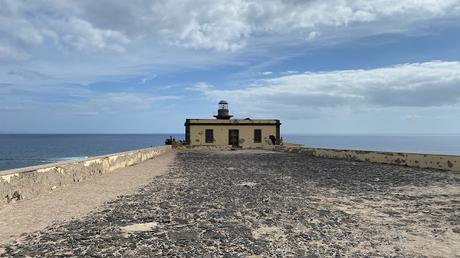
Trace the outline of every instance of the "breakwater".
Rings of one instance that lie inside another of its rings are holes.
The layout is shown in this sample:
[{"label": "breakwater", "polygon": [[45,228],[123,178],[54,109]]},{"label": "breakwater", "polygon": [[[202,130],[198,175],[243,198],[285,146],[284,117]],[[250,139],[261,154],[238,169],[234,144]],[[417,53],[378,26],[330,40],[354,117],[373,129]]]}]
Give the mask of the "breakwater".
[{"label": "breakwater", "polygon": [[0,171],[0,207],[12,202],[24,199],[29,199],[41,193],[45,193],[53,190],[61,186],[70,184],[86,180],[98,175],[111,172],[118,169],[134,165],[153,158],[171,150],[170,146],[156,147],[93,157],[76,161],[69,161],[16,169]]},{"label": "breakwater", "polygon": [[[12,202],[24,199],[28,199],[41,193],[49,192],[61,186],[82,181],[101,174],[108,173],[114,170],[134,165],[162,154],[171,150],[171,146],[163,146],[94,157],[75,161],[68,161],[37,166],[1,171],[0,172],[0,207]],[[267,146],[265,149],[273,150],[281,152],[298,153],[306,154],[312,156],[325,158],[340,159],[386,164],[392,164],[413,167],[435,169],[460,172],[460,156],[389,152],[312,148],[296,144],[286,144],[281,146]],[[176,148],[180,150],[188,150],[192,149],[201,150],[223,150],[222,148],[200,147],[191,148],[186,146]]]},{"label": "breakwater", "polygon": [[[105,203],[97,210],[73,220],[54,223],[38,232],[26,234],[13,244],[3,246],[5,257],[69,256],[76,257],[169,257],[173,256],[206,257],[379,257],[455,257],[459,253],[460,231],[459,203],[460,173],[317,157],[300,153],[278,152],[259,150],[215,151],[191,151],[187,149],[175,151],[174,158],[167,171],[133,192]],[[157,164],[157,158],[129,168],[132,172],[146,163]]]},{"label": "breakwater", "polygon": [[302,153],[317,157],[340,159],[344,159],[354,161],[360,161],[385,164],[392,164],[413,167],[435,169],[460,172],[460,156],[450,155],[421,154],[417,153],[386,152],[376,151],[367,151],[355,150],[337,149],[315,148],[306,147],[296,144],[288,144],[281,146],[273,146],[268,148],[277,151],[296,153]]}]

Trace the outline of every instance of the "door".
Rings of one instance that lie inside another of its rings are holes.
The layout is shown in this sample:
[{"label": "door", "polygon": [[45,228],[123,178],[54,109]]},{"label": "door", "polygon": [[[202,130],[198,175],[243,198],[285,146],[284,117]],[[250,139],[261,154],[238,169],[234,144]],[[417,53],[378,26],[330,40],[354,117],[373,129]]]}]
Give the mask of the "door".
[{"label": "door", "polygon": [[239,145],[239,130],[234,130],[230,129],[229,132],[229,145],[232,145],[232,147],[238,147]]}]

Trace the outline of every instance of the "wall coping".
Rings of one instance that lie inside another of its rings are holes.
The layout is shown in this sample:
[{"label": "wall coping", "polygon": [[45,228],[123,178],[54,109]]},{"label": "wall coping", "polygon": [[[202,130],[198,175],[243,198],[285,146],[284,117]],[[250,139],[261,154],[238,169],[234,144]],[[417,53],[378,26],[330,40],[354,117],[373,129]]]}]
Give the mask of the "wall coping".
[{"label": "wall coping", "polygon": [[48,163],[41,165],[30,166],[5,170],[0,170],[0,176],[4,176],[12,174],[24,173],[33,172],[39,169],[44,169],[48,168],[74,164],[92,160],[97,159],[107,158],[112,156],[121,155],[131,154],[144,151],[159,149],[167,149],[172,147],[163,145],[164,146],[157,146],[139,149],[121,152],[106,154],[97,156],[93,156],[76,160],[60,161],[61,162]]},{"label": "wall coping", "polygon": [[418,155],[433,156],[437,156],[456,157],[460,158],[460,154],[457,155],[453,154],[434,154],[430,153],[414,152],[407,152],[385,151],[373,150],[351,149],[332,148],[316,147],[311,147],[300,144],[295,144],[289,143],[285,145],[279,145],[279,147],[284,148],[282,147],[305,149],[315,150],[336,151],[346,151],[350,152],[351,151],[364,154],[369,153],[391,154],[402,155]]},{"label": "wall coping", "polygon": [[272,149],[276,151],[304,153],[312,156],[328,158],[351,160],[352,161],[361,161],[375,163],[399,165],[412,167],[436,169],[440,170],[460,172],[460,155],[438,154],[417,153],[409,152],[399,152],[379,151],[359,150],[341,149],[319,148],[315,148],[303,146],[299,146],[294,144],[287,144],[284,146],[278,146]]}]

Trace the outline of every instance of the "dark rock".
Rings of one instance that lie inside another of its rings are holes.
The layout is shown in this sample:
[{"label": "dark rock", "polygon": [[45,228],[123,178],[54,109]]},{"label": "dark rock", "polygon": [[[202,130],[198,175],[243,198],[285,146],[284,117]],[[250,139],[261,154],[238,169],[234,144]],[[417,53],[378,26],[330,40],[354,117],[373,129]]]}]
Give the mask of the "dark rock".
[{"label": "dark rock", "polygon": [[[53,225],[37,233],[26,235],[21,242],[3,247],[4,256],[68,256],[125,257],[173,256],[190,257],[204,256],[211,257],[245,257],[251,255],[259,255],[265,257],[330,257],[419,256],[423,254],[406,252],[399,234],[411,235],[413,226],[442,238],[444,229],[451,228],[454,233],[459,234],[460,217],[456,213],[460,208],[457,195],[445,193],[438,195],[429,191],[421,195],[415,195],[410,188],[424,189],[433,185],[460,187],[460,175],[452,173],[385,165],[318,158],[299,153],[208,153],[207,152],[179,152],[176,160],[168,174],[157,177],[149,184],[130,195],[121,196],[85,217]],[[123,234],[119,228],[129,225],[149,223],[158,222],[157,227],[148,230]],[[374,215],[385,216],[385,223],[381,223]],[[250,185],[238,186],[243,182],[250,182],[257,185]],[[396,246],[388,252],[388,246]]]}]

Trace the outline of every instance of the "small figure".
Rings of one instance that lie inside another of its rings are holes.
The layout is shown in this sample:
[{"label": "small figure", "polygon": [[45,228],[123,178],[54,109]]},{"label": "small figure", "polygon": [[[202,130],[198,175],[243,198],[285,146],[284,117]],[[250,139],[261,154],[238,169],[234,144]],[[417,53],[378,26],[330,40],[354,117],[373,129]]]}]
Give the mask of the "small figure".
[{"label": "small figure", "polygon": [[172,136],[168,136],[170,137],[165,140],[165,145],[172,145],[173,144],[173,140]]}]

